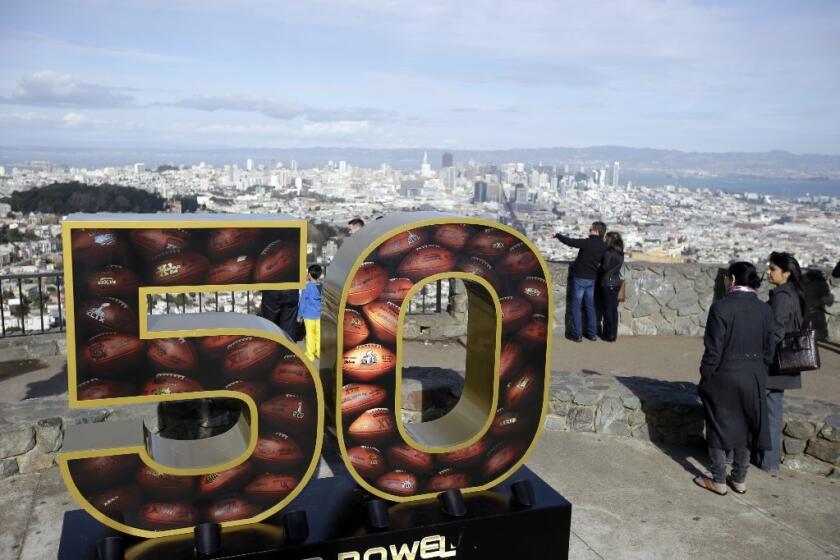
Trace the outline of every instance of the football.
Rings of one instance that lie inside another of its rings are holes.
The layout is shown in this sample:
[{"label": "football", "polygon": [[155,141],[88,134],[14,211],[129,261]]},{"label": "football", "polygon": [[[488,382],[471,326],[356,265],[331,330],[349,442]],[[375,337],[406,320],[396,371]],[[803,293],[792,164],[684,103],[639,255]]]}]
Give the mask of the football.
[{"label": "football", "polygon": [[346,308],[343,321],[343,343],[345,348],[351,348],[364,342],[370,334],[370,330],[362,314],[354,309]]},{"label": "football", "polygon": [[124,522],[128,514],[134,512],[140,504],[141,498],[140,490],[137,486],[131,485],[126,485],[107,489],[89,498],[89,501],[97,511],[99,511],[110,517]]},{"label": "football", "polygon": [[401,496],[409,496],[415,494],[418,489],[416,475],[405,471],[395,470],[382,475],[376,480],[375,485],[379,489],[389,493]]},{"label": "football", "polygon": [[252,337],[244,337],[230,344],[226,349],[222,362],[222,374],[232,378],[255,378],[265,373],[275,364],[280,352],[280,346],[272,340]]},{"label": "football", "polygon": [[145,395],[165,395],[179,393],[196,392],[205,390],[200,383],[191,378],[175,373],[157,373],[145,383],[142,393]]},{"label": "football", "polygon": [[347,293],[347,303],[354,305],[364,305],[378,298],[384,289],[388,279],[388,274],[382,266],[376,263],[370,262],[364,262],[357,270],[353,277]]},{"label": "football", "polygon": [[509,378],[514,371],[516,367],[520,365],[523,357],[522,349],[516,342],[510,341],[505,343],[500,353],[499,366],[499,373],[500,381],[504,381]]},{"label": "football", "polygon": [[546,345],[548,326],[547,319],[544,315],[534,314],[517,333],[517,337],[524,347],[534,348]]},{"label": "football", "polygon": [[241,255],[240,256],[232,257],[211,266],[208,270],[206,279],[206,283],[215,285],[248,283],[250,280],[255,261],[251,256]]},{"label": "football", "polygon": [[79,384],[77,388],[77,395],[79,400],[90,400],[133,396],[137,394],[137,389],[134,384],[125,381],[108,379],[92,378]]},{"label": "football", "polygon": [[195,371],[199,363],[198,353],[190,341],[183,338],[157,338],[148,341],[147,350],[147,356],[149,364],[154,370],[160,372],[189,373]]},{"label": "football", "polygon": [[511,247],[497,265],[500,271],[505,275],[521,277],[535,272],[540,269],[540,265],[537,255],[523,242],[519,242]]},{"label": "football", "polygon": [[384,457],[378,449],[374,447],[364,446],[357,446],[347,450],[347,456],[359,475],[366,479],[371,480],[376,479],[384,473],[386,466]]},{"label": "football", "polygon": [[396,340],[400,307],[393,303],[386,301],[375,301],[363,306],[362,311],[368,322],[373,333],[380,342],[387,344],[391,344]]},{"label": "football", "polygon": [[416,282],[422,279],[435,274],[449,272],[454,269],[456,262],[456,257],[453,252],[439,245],[432,244],[419,247],[413,250],[405,256],[398,266],[397,271],[399,275],[407,277]]},{"label": "football", "polygon": [[251,397],[258,406],[265,398],[269,391],[269,387],[267,383],[256,380],[236,380],[224,386],[225,390],[240,392]]},{"label": "football", "polygon": [[394,418],[390,410],[386,408],[374,408],[364,412],[354,421],[350,425],[347,432],[352,438],[360,443],[367,444],[376,444],[390,439],[395,434],[395,427]]},{"label": "football", "polygon": [[504,388],[504,405],[506,409],[513,410],[521,408],[537,399],[540,394],[540,385],[536,374],[531,368],[526,368],[525,370],[514,375]]},{"label": "football", "polygon": [[474,236],[467,242],[465,250],[473,255],[481,257],[487,260],[494,260],[502,256],[507,252],[509,248],[516,244],[518,240],[512,235],[499,229],[493,228],[488,228]]},{"label": "football", "polygon": [[137,337],[129,334],[109,333],[102,333],[91,338],[82,350],[82,361],[87,370],[97,375],[107,377],[125,377],[129,375],[141,365],[145,359],[146,349],[145,342]]},{"label": "football", "polygon": [[473,233],[468,226],[464,224],[443,224],[437,228],[434,235],[433,242],[452,250],[458,252],[462,250]]},{"label": "football", "polygon": [[482,474],[487,478],[491,478],[500,474],[511,466],[522,457],[523,449],[517,444],[509,442],[501,442],[495,446],[489,451],[485,460],[482,466]]},{"label": "football", "polygon": [[489,262],[479,257],[469,257],[458,264],[455,270],[474,274],[484,279],[498,292],[500,288],[500,282],[498,276]]},{"label": "football", "polygon": [[419,473],[426,473],[431,471],[434,465],[433,458],[431,454],[414,448],[405,443],[401,443],[393,446],[388,449],[387,454],[388,464],[393,468],[401,469]]},{"label": "football", "polygon": [[341,392],[341,411],[343,416],[353,416],[371,408],[375,408],[384,403],[387,398],[388,394],[386,390],[378,385],[368,384],[349,383],[343,386]]},{"label": "football", "polygon": [[426,487],[427,491],[432,492],[442,492],[451,489],[457,489],[464,488],[470,485],[470,478],[467,474],[451,469],[445,469],[435,474],[429,478]]},{"label": "football", "polygon": [[179,285],[203,285],[209,265],[208,259],[202,255],[190,252],[168,251],[163,253],[154,261],[152,273],[152,282],[156,285],[174,286]]},{"label": "football", "polygon": [[297,395],[290,395],[278,395],[268,399],[259,405],[259,414],[271,427],[294,434],[312,429],[316,423],[316,411],[312,409],[312,405],[305,399]]},{"label": "football", "polygon": [[304,460],[303,453],[299,446],[287,434],[277,432],[260,435],[251,458],[255,464],[270,472],[281,472],[291,470]]},{"label": "football", "polygon": [[491,444],[486,436],[471,444],[455,451],[437,454],[436,458],[442,464],[463,468],[477,463],[486,452]]},{"label": "football", "polygon": [[73,459],[68,462],[74,483],[84,492],[117,486],[131,479],[136,472],[139,461],[136,454],[124,454],[80,459]]},{"label": "football", "polygon": [[517,295],[529,302],[532,306],[535,313],[543,313],[547,310],[548,304],[548,288],[545,280],[539,277],[529,276],[524,279],[518,284],[517,291]]},{"label": "football", "polygon": [[137,334],[138,330],[138,323],[136,314],[124,301],[111,297],[96,297],[85,301],[80,305],[78,311],[79,323],[86,332],[93,334],[105,332],[117,332]]},{"label": "football", "polygon": [[532,314],[532,305],[522,298],[512,296],[500,298],[500,303],[502,314],[502,331],[505,333],[516,331],[526,323]]},{"label": "football", "polygon": [[523,412],[517,411],[509,411],[499,407],[494,417],[489,431],[492,435],[502,437],[517,433],[527,426],[528,420]]},{"label": "football", "polygon": [[258,283],[293,281],[297,279],[299,272],[297,255],[300,250],[299,246],[289,241],[278,240],[271,243],[260,252],[254,268],[254,281]]},{"label": "football", "polygon": [[201,337],[198,343],[202,353],[212,358],[219,358],[224,354],[228,345],[243,337],[236,335],[217,335],[213,336]]},{"label": "football", "polygon": [[136,301],[137,297],[137,291],[141,283],[140,278],[131,270],[119,265],[107,265],[102,269],[90,275],[86,283],[87,291],[90,296],[109,297],[123,298],[127,301]]},{"label": "football", "polygon": [[129,238],[134,249],[143,257],[149,259],[153,258],[165,251],[179,251],[189,248],[191,241],[191,235],[189,231],[183,229],[171,228],[165,229],[135,229],[130,231]]},{"label": "football", "polygon": [[268,503],[274,505],[284,498],[296,488],[299,483],[299,479],[295,476],[283,474],[268,473],[264,473],[254,478],[245,488],[244,493],[251,501],[262,503]]},{"label": "football", "polygon": [[186,527],[194,525],[198,522],[198,514],[195,508],[187,502],[166,502],[154,501],[144,504],[138,513],[137,516],[142,525],[151,529],[162,530],[180,528]]},{"label": "football", "polygon": [[389,278],[386,284],[378,299],[384,301],[390,301],[398,305],[399,305],[404,301],[414,284],[409,278],[396,277],[398,278]]},{"label": "football", "polygon": [[113,230],[98,229],[72,230],[72,253],[74,261],[89,266],[94,266],[108,263],[118,258],[124,249],[124,245],[118,236]]},{"label": "football", "polygon": [[243,498],[236,496],[231,496],[219,500],[206,507],[203,511],[203,518],[206,522],[219,523],[249,518],[261,512],[262,508],[249,502]]},{"label": "football", "polygon": [[379,344],[366,343],[358,346],[344,353],[342,372],[353,381],[366,382],[374,381],[392,372],[396,364],[396,357],[393,352]]},{"label": "football", "polygon": [[231,492],[235,492],[243,488],[250,479],[253,472],[253,465],[247,461],[236,466],[221,472],[207,474],[200,477],[198,488],[198,495],[205,496],[217,495]]},{"label": "football", "polygon": [[307,393],[311,393],[315,391],[315,386],[314,381],[307,367],[302,360],[293,354],[287,354],[281,358],[273,368],[270,376],[270,380],[273,385],[286,392],[296,394]]},{"label": "football", "polygon": [[207,254],[217,259],[224,259],[250,253],[258,241],[261,234],[260,229],[254,228],[223,228],[212,230],[208,233],[207,242]]},{"label": "football", "polygon": [[168,474],[159,472],[146,465],[142,465],[138,471],[137,478],[138,482],[143,490],[147,492],[161,497],[184,496],[189,494],[193,491],[195,477],[189,476]]},{"label": "football", "polygon": [[392,237],[379,246],[378,254],[380,258],[386,260],[401,256],[422,245],[426,242],[427,234],[425,230],[421,229],[416,229],[403,232]]}]

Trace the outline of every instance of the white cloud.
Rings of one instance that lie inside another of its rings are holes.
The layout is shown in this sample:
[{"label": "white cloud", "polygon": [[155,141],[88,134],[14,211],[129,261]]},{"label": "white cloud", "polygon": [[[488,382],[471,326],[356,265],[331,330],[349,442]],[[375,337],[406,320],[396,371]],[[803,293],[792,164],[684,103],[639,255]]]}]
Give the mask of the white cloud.
[{"label": "white cloud", "polygon": [[78,126],[89,123],[90,119],[86,115],[79,113],[73,112],[69,112],[62,117],[62,122],[67,126],[73,127]]},{"label": "white cloud", "polygon": [[277,101],[261,98],[252,98],[234,95],[216,95],[214,96],[197,96],[177,101],[171,105],[178,107],[210,112],[221,111],[234,111],[258,113],[273,119],[286,120],[301,118],[317,122],[356,121],[380,119],[384,118],[388,113],[378,109],[363,107],[337,108],[320,108],[308,106],[295,101]]},{"label": "white cloud", "polygon": [[301,134],[312,137],[328,137],[345,136],[363,133],[368,131],[370,127],[368,121],[338,121],[334,122],[329,122],[309,123],[302,126]]},{"label": "white cloud", "polygon": [[135,102],[133,98],[120,92],[115,88],[99,85],[78,82],[72,74],[44,70],[32,74],[21,79],[18,85],[10,96],[0,96],[0,103],[22,105],[52,107],[112,108],[129,106]]},{"label": "white cloud", "polygon": [[28,122],[37,121],[44,121],[49,119],[48,115],[42,113],[32,112],[13,112],[9,113],[0,113],[0,120],[5,121],[24,121]]}]

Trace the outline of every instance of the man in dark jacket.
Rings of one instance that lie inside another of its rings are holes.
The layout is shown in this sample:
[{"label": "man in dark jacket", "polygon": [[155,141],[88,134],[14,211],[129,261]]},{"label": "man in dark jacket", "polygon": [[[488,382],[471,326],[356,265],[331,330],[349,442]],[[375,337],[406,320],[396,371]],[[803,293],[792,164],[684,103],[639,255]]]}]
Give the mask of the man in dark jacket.
[{"label": "man in dark jacket", "polygon": [[834,268],[831,274],[833,278],[840,278],[840,262],[839,260],[837,264]]},{"label": "man in dark jacket", "polygon": [[296,334],[298,330],[297,315],[299,296],[299,292],[296,288],[289,290],[268,290],[262,291],[262,299],[260,309],[260,315],[279,326],[286,334],[289,338],[293,340],[297,339]]},{"label": "man in dark jacket", "polygon": [[572,292],[571,304],[572,326],[571,338],[577,342],[581,341],[582,329],[581,306],[583,302],[586,306],[587,322],[587,338],[592,341],[597,340],[596,317],[594,299],[594,288],[603,255],[607,248],[603,238],[606,232],[606,225],[602,222],[598,221],[591,224],[588,238],[571,238],[559,233],[554,236],[558,240],[567,245],[578,248],[579,252],[573,265]]}]

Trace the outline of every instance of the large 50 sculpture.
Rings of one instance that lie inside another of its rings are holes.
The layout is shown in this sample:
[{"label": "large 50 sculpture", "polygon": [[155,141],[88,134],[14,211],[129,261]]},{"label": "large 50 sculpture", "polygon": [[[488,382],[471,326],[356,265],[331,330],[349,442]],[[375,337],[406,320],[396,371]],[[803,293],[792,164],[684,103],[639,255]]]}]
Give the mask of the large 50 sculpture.
[{"label": "large 50 sculpture", "polygon": [[[185,533],[204,520],[228,526],[258,522],[281,510],[303,490],[318,464],[324,430],[325,407],[349,472],[368,492],[391,501],[418,500],[454,487],[469,492],[493,487],[516,471],[537,441],[547,404],[552,298],[547,268],[535,247],[518,232],[488,221],[436,213],[410,213],[385,217],[346,241],[329,268],[323,292],[321,375],[279,328],[258,316],[234,313],[148,315],[150,295],[301,288],[306,280],[306,222],[283,216],[80,215],[68,217],[63,226],[66,280],[69,396],[71,408],[102,408],[155,402],[172,413],[153,430],[137,419],[68,428],[59,463],[68,488],[85,509],[100,521],[125,533],[146,537]],[[462,396],[454,408],[436,421],[403,424],[400,414],[403,321],[411,298],[426,282],[456,277],[465,283],[468,296],[468,331],[466,375]],[[196,423],[209,406],[229,421],[217,426]]]}]

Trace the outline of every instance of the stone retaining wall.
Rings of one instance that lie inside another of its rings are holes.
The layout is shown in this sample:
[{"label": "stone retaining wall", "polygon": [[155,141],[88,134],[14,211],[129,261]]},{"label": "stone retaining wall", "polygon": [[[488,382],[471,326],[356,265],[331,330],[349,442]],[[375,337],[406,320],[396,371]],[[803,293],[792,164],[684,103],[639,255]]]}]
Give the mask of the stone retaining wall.
[{"label": "stone retaining wall", "polygon": [[66,355],[66,342],[65,333],[52,333],[48,334],[41,334],[0,338],[0,362],[19,361],[30,360],[62,355]]}]

